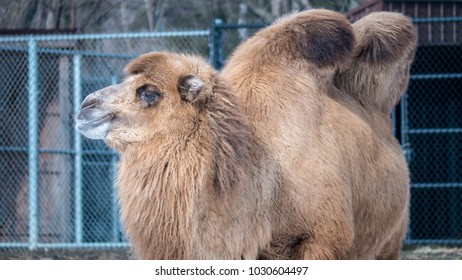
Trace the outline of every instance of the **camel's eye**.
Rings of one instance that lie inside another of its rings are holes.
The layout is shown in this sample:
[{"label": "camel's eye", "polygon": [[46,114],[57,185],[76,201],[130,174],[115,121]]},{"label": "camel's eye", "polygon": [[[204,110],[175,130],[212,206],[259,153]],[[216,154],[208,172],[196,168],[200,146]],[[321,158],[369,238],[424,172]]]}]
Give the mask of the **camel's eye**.
[{"label": "camel's eye", "polygon": [[152,85],[143,85],[136,90],[138,96],[141,100],[146,102],[148,106],[151,106],[155,104],[160,99],[161,95],[161,94],[158,88]]}]

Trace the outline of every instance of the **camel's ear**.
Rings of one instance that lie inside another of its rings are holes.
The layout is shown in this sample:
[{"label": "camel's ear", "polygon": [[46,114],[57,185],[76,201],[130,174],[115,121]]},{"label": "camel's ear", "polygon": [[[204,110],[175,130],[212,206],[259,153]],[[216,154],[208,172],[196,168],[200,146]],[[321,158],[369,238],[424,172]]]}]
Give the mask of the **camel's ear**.
[{"label": "camel's ear", "polygon": [[178,86],[179,90],[182,100],[192,102],[197,98],[199,94],[202,90],[204,88],[205,84],[201,79],[195,76],[191,75],[186,75],[181,78],[180,78]]}]

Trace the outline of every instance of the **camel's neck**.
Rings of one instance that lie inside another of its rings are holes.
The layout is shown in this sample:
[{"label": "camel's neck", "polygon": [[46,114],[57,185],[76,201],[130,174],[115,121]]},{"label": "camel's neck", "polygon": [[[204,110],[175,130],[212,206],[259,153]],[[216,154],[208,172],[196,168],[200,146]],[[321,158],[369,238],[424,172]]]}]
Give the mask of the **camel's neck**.
[{"label": "camel's neck", "polygon": [[237,111],[238,107],[228,102],[228,107],[221,104],[215,108],[206,108],[205,118],[196,132],[191,134],[189,139],[175,138],[159,139],[148,144],[128,147],[122,152],[118,181],[122,217],[129,237],[134,244],[134,249],[141,258],[162,258],[175,259],[190,258],[193,250],[193,238],[206,212],[221,202],[216,200],[242,189],[251,165],[253,150],[250,130]]},{"label": "camel's neck", "polygon": [[[134,243],[135,250],[140,257],[150,259],[167,259],[184,258],[191,250],[187,239],[192,237],[193,231],[193,222],[196,214],[194,209],[198,194],[203,189],[207,182],[209,165],[205,160],[211,156],[198,151],[193,152],[191,147],[179,147],[171,143],[164,142],[131,150],[127,149],[121,158],[118,177],[119,197],[121,205],[121,215],[129,237]],[[136,248],[142,248],[141,252]]]}]

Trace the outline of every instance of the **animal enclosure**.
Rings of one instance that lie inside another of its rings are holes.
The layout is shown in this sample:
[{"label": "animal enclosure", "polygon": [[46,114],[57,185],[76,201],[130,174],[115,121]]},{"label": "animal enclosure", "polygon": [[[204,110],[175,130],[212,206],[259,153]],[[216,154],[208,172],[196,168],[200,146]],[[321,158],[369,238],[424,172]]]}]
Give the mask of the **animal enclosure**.
[{"label": "animal enclosure", "polygon": [[115,248],[128,246],[122,235],[118,219],[119,214],[113,188],[115,169],[118,155],[105,147],[103,143],[86,141],[74,129],[74,116],[81,100],[89,93],[106,85],[117,83],[123,78],[123,66],[131,59],[141,53],[156,50],[173,49],[207,55],[208,31],[191,31],[148,34],[68,35],[56,36],[42,36],[2,37],[0,51],[2,96],[0,125],[2,129],[0,144],[1,180],[0,217],[0,248],[37,248],[104,247]]},{"label": "animal enclosure", "polygon": [[[211,58],[210,30],[199,31],[140,34],[74,35],[50,36],[0,37],[1,100],[0,105],[0,223],[0,249],[25,248],[116,248],[129,246],[122,233],[118,218],[119,214],[113,188],[114,176],[118,155],[100,142],[86,140],[75,132],[73,119],[80,102],[88,93],[120,81],[123,76],[122,70],[129,60],[141,53],[157,50],[165,50],[198,54]],[[417,51],[407,94],[394,113],[395,132],[405,151],[411,169],[411,217],[406,244],[462,244],[462,117],[461,113],[462,57],[461,41],[439,42],[435,44],[421,44]],[[450,22],[444,19],[448,38],[462,38],[462,28],[449,28],[462,25],[462,18],[452,18]],[[414,20],[416,26],[427,26],[428,34],[434,34],[430,27],[442,21],[441,19]],[[228,37],[238,38],[237,31],[225,29],[222,34],[223,45],[230,49]]]}]

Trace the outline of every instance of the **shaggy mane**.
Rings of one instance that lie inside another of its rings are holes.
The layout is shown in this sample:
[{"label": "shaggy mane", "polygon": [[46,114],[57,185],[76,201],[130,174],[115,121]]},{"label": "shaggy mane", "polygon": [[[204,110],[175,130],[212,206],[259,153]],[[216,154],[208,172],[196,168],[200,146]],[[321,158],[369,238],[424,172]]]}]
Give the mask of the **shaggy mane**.
[{"label": "shaggy mane", "polygon": [[256,150],[254,146],[251,129],[244,117],[237,103],[235,96],[230,92],[229,87],[223,80],[216,79],[211,99],[207,105],[207,111],[209,115],[210,127],[213,146],[214,167],[214,186],[219,191],[225,191],[242,185],[241,179],[252,163],[253,154]]}]

